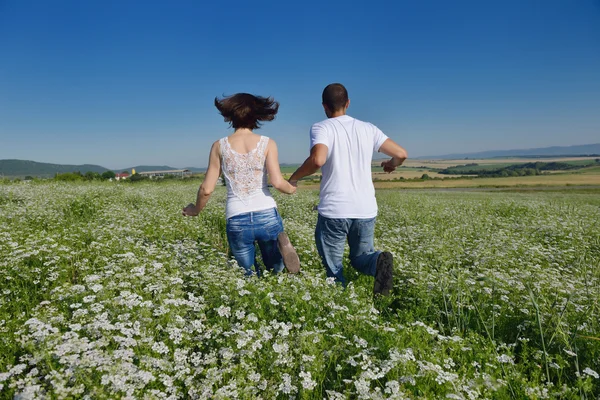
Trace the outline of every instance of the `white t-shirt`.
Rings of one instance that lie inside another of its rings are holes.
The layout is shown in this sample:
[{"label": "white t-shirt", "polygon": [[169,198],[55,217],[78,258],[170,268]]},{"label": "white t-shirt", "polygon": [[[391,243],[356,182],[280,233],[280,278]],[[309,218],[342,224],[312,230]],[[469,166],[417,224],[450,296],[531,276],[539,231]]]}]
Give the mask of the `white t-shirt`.
[{"label": "white t-shirt", "polygon": [[328,155],[326,163],[322,167],[322,179],[320,189],[320,203],[318,207],[319,214],[328,218],[374,218],[377,214],[377,206],[372,178],[371,167],[373,152],[378,152],[381,146],[388,138],[382,131],[372,124],[355,119],[346,115],[327,119],[313,125],[310,132],[311,142],[311,148],[317,144],[325,144],[328,149]]}]

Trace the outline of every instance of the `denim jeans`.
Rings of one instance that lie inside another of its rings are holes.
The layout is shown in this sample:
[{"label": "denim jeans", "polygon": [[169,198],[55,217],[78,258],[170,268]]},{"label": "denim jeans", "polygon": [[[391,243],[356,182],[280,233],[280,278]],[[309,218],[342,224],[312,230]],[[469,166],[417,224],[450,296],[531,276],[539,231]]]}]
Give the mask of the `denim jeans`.
[{"label": "denim jeans", "polygon": [[328,277],[333,277],[344,285],[346,284],[343,274],[343,257],[345,244],[347,239],[350,249],[350,262],[353,267],[360,272],[368,275],[375,276],[377,261],[380,251],[374,251],[374,229],[376,218],[364,219],[337,219],[327,218],[319,215],[315,232],[316,246],[325,268]]},{"label": "denim jeans", "polygon": [[283,226],[281,218],[276,208],[264,210],[241,214],[227,219],[226,231],[230,249],[239,266],[245,270],[247,275],[253,275],[252,265],[255,266],[256,274],[260,276],[260,270],[256,264],[255,253],[255,242],[257,242],[261,252],[262,258],[267,270],[278,273],[282,271],[284,267],[283,260],[277,245],[277,238],[279,233],[283,231]]}]

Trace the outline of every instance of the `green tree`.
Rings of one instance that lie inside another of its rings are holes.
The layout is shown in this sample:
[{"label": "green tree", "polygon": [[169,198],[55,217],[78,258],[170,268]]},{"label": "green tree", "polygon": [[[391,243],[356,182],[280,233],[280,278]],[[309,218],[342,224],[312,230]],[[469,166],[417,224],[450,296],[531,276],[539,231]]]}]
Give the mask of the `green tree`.
[{"label": "green tree", "polygon": [[99,173],[90,171],[87,171],[84,176],[84,179],[88,181],[97,180],[99,180],[101,177]]},{"label": "green tree", "polygon": [[138,182],[143,181],[150,180],[149,176],[137,174],[132,174],[127,180],[131,182]]},{"label": "green tree", "polygon": [[114,171],[110,170],[106,170],[108,171],[103,172],[101,176],[104,180],[114,179],[116,175]]},{"label": "green tree", "polygon": [[77,172],[70,172],[59,174],[61,173],[56,173],[54,179],[58,181],[78,181],[83,179],[83,177],[79,171],[75,171]]}]

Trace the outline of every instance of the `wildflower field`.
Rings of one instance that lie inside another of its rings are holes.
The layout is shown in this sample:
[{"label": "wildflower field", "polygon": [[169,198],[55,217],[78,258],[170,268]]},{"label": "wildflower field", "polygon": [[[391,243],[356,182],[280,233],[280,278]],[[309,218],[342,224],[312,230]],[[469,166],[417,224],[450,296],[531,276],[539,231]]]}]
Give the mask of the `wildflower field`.
[{"label": "wildflower field", "polygon": [[195,198],[198,182],[168,182],[131,184],[103,183],[41,183],[0,185],[0,398],[262,399],[495,398],[527,398],[594,399],[600,397],[600,196],[596,193],[514,193],[395,191],[378,191],[379,212],[375,246],[395,254],[395,289],[391,297],[372,299],[373,279],[346,268],[350,284],[346,289],[327,280],[313,241],[318,192],[304,190],[291,197],[276,196],[286,229],[299,254],[304,272],[248,278],[229,260],[225,230],[223,187],[219,188],[199,218],[181,217],[181,208]]}]

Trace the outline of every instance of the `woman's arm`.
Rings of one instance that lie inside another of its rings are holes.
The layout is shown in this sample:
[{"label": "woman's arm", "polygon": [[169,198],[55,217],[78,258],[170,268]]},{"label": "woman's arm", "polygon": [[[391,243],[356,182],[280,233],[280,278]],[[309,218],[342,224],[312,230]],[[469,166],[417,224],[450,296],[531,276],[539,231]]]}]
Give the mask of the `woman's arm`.
[{"label": "woman's arm", "polygon": [[267,171],[269,175],[271,183],[276,189],[283,193],[288,194],[292,194],[296,192],[296,188],[284,179],[281,172],[278,160],[278,151],[277,146],[274,140],[270,139],[267,145],[266,161],[266,165]]},{"label": "woman's arm", "polygon": [[212,145],[209,157],[209,162],[205,178],[199,189],[197,196],[196,204],[191,203],[183,209],[183,215],[190,216],[197,216],[206,205],[216,186],[217,181],[221,173],[220,146],[218,141]]}]

